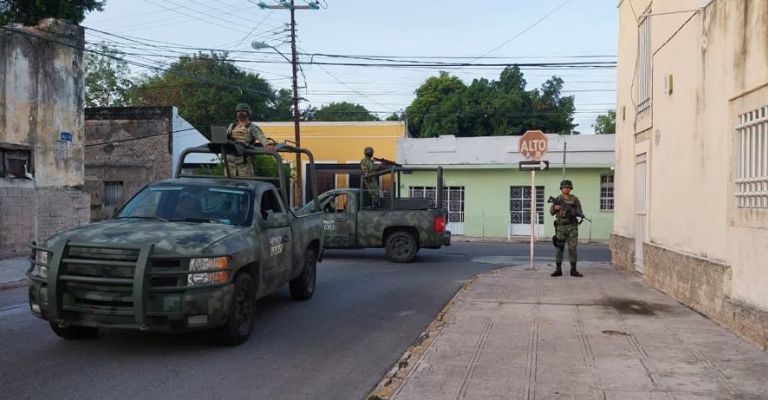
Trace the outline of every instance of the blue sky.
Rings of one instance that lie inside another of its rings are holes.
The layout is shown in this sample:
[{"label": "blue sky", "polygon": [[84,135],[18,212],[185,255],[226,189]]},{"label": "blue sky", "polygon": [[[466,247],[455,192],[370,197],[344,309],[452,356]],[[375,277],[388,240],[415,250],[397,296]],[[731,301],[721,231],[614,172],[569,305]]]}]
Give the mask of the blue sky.
[{"label": "blue sky", "polygon": [[[617,24],[616,0],[545,0],[405,1],[327,0],[327,9],[297,11],[298,34],[300,51],[310,53],[423,57],[474,57],[486,55],[505,59],[481,59],[476,62],[542,62],[599,60],[588,56],[616,56]],[[90,14],[82,24],[87,27],[125,36],[198,47],[249,51],[252,40],[266,41],[290,57],[288,35],[281,26],[289,21],[289,12],[281,10],[261,10],[253,0],[224,0],[216,3],[202,0],[108,0],[104,11]],[[301,106],[320,106],[329,102],[348,101],[362,104],[372,111],[390,112],[404,109],[414,98],[413,92],[425,79],[438,73],[438,68],[420,69],[305,65],[306,87],[299,95],[309,100]],[[577,69],[562,71],[527,71],[526,76],[530,88],[538,86],[549,77],[556,74],[565,80],[565,90],[576,98],[578,130],[585,134],[593,132],[592,124],[597,113],[615,107],[615,69],[591,70]],[[247,60],[239,66],[259,73],[276,88],[290,88],[290,64],[262,62],[284,60],[268,48],[264,54],[233,53],[233,58]],[[502,68],[467,67],[448,70],[468,83],[477,78],[496,79]],[[150,60],[167,64],[171,59],[149,56],[127,56],[132,60],[147,64]],[[93,31],[87,31],[87,41],[118,40]],[[144,50],[126,50],[144,54],[170,54],[160,49],[148,47]],[[521,32],[559,7],[557,11],[523,34]],[[489,54],[488,52],[518,35],[515,39]],[[142,68],[131,67],[137,74]]]}]

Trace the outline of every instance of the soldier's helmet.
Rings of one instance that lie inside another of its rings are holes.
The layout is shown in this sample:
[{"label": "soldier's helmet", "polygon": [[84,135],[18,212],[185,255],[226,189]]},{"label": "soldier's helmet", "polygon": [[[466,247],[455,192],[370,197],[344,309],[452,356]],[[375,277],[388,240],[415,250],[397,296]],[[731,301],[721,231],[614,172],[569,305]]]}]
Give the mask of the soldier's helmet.
[{"label": "soldier's helmet", "polygon": [[368,146],[369,147],[365,147],[364,151],[364,155],[368,157],[369,157],[373,156],[374,152],[374,150],[372,147]]},{"label": "soldier's helmet", "polygon": [[572,180],[562,180],[560,184],[560,189],[567,187],[567,188],[572,189],[573,189],[573,185],[571,181]]},{"label": "soldier's helmet", "polygon": [[240,111],[244,111],[248,113],[250,116],[251,112],[252,114],[251,109],[248,104],[244,103],[239,103],[235,108],[235,113],[239,112]]}]

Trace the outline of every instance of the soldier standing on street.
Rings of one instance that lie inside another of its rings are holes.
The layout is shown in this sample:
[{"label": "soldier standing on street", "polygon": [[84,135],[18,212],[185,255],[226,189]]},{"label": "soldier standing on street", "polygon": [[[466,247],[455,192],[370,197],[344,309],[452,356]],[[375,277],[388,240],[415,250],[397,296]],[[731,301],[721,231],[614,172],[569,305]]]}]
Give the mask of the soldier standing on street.
[{"label": "soldier standing on street", "polygon": [[550,214],[555,216],[556,239],[561,244],[556,249],[556,270],[550,275],[554,277],[562,276],[562,265],[564,249],[564,244],[567,244],[571,268],[570,275],[576,277],[582,277],[583,275],[577,271],[577,256],[578,234],[579,223],[577,217],[583,215],[581,205],[579,199],[574,195],[569,192],[574,188],[570,180],[563,180],[560,185],[561,193],[558,197],[558,202],[554,203],[550,208]]},{"label": "soldier standing on street", "polygon": [[[227,132],[228,138],[245,145],[253,146],[257,141],[269,151],[273,151],[274,147],[268,143],[268,139],[260,128],[254,123],[250,121],[251,109],[246,103],[240,103],[235,107],[236,120],[228,125]],[[243,176],[254,177],[254,161],[252,158],[232,159],[236,168],[236,176]]]},{"label": "soldier standing on street", "polygon": [[[364,149],[364,154],[365,156],[360,162],[365,192],[368,196],[371,205],[376,206],[379,204],[380,199],[378,181],[378,177],[368,177],[366,176],[377,171],[377,169],[373,159],[374,151],[372,147],[369,146]],[[365,199],[364,200],[364,204],[366,204]]]}]

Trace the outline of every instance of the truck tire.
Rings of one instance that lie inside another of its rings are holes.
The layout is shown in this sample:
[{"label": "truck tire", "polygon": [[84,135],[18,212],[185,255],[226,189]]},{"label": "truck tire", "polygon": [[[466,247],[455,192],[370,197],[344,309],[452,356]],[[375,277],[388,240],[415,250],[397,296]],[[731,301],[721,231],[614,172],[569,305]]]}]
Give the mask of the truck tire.
[{"label": "truck tire", "polygon": [[98,328],[81,326],[73,326],[71,325],[63,327],[54,322],[50,322],[51,328],[56,335],[62,338],[70,340],[78,340],[89,339],[94,338],[97,334],[99,330]]},{"label": "truck tire", "polygon": [[316,276],[317,256],[316,251],[312,248],[308,248],[305,254],[304,267],[300,276],[294,279],[289,282],[290,294],[294,300],[307,300],[311,298],[315,290],[316,282]]},{"label": "truck tire", "polygon": [[238,345],[246,341],[250,335],[255,319],[255,298],[256,290],[253,280],[249,274],[245,273],[241,273],[236,276],[234,283],[234,292],[227,320],[223,326],[219,328],[218,335],[220,340],[227,345]]},{"label": "truck tire", "polygon": [[405,231],[396,231],[388,236],[386,240],[386,255],[392,262],[401,263],[409,263],[414,259],[418,250],[418,245],[414,236],[412,233]]}]

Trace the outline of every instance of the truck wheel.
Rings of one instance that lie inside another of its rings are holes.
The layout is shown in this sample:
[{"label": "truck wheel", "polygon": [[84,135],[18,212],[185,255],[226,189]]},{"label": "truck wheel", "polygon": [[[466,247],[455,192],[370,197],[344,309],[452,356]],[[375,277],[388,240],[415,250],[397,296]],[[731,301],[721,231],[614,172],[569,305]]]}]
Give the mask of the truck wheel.
[{"label": "truck wheel", "polygon": [[308,248],[305,255],[304,267],[300,276],[290,281],[289,284],[290,292],[293,299],[298,300],[307,300],[311,298],[315,290],[316,282],[316,276],[317,256],[316,251],[312,248]]},{"label": "truck wheel", "polygon": [[58,323],[50,322],[51,328],[56,335],[62,338],[70,340],[75,340],[90,339],[96,336],[99,330],[98,328],[81,326],[72,326],[72,325],[61,327]]},{"label": "truck wheel", "polygon": [[224,344],[231,345],[239,345],[247,340],[254,324],[255,316],[255,296],[256,292],[253,280],[249,274],[245,273],[241,273],[236,276],[234,284],[234,291],[227,321],[219,330],[219,337]]},{"label": "truck wheel", "polygon": [[418,250],[418,246],[414,237],[411,233],[404,231],[398,231],[388,236],[386,243],[386,252],[387,256],[391,261],[399,263],[407,263],[412,261],[415,257]]}]

